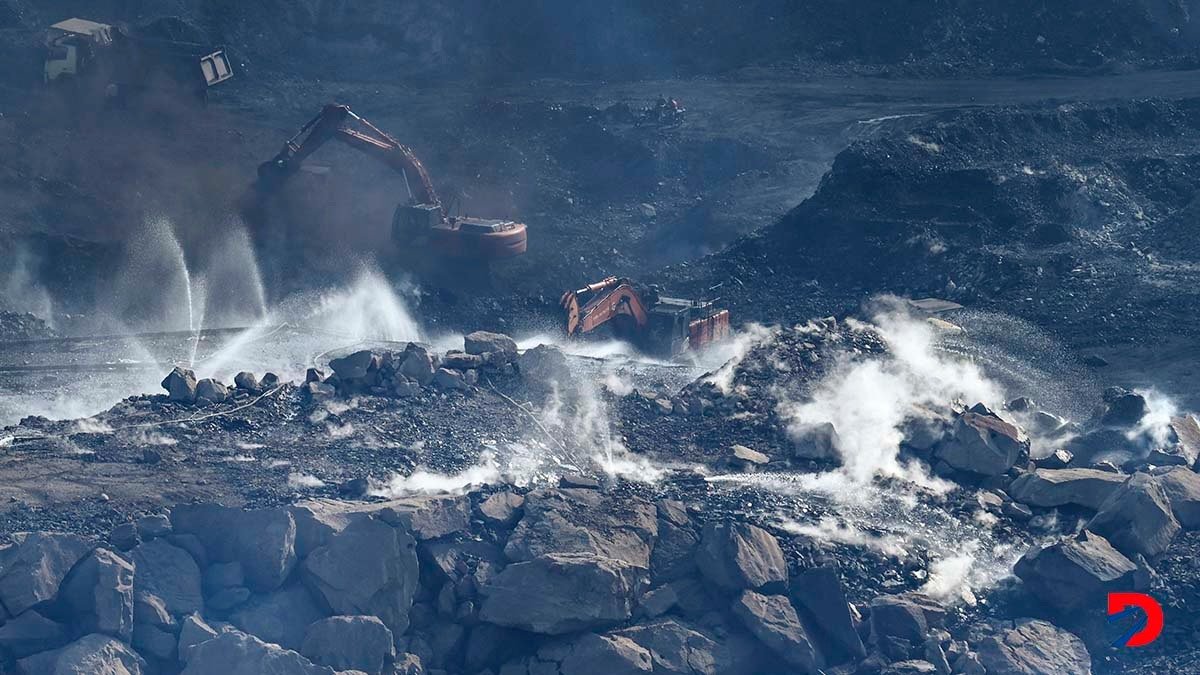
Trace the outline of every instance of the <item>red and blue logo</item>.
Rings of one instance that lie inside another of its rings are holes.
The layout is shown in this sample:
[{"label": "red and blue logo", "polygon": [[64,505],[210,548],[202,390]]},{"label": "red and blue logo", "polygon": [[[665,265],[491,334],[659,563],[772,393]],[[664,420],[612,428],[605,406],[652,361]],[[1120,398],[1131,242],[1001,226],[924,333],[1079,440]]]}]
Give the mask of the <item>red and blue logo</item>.
[{"label": "red and blue logo", "polygon": [[1150,644],[1156,640],[1162,632],[1164,624],[1164,614],[1162,606],[1153,598],[1147,594],[1128,592],[1108,593],[1107,600],[1108,624],[1120,635],[1111,643],[1116,647],[1142,647]]}]

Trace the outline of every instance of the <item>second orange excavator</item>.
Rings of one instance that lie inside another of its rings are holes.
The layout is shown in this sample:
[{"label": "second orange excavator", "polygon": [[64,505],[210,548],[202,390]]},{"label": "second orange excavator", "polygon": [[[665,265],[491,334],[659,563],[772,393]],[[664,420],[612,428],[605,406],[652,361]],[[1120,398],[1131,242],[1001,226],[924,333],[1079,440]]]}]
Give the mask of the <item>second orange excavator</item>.
[{"label": "second orange excavator", "polygon": [[638,290],[630,279],[611,276],[600,281],[563,294],[560,303],[567,314],[566,330],[569,337],[589,333],[607,324],[618,338],[626,340],[645,351],[659,355],[672,356],[688,350],[696,350],[727,337],[730,330],[729,310],[717,308],[713,301],[672,298],[659,295],[653,288]]},{"label": "second orange excavator", "polygon": [[434,252],[448,257],[487,261],[514,257],[527,252],[526,224],[509,220],[450,216],[438,196],[428,173],[413,151],[343,105],[331,103],[301,128],[276,156],[258,167],[259,189],[269,191],[277,188],[300,168],[301,163],[327,141],[334,139],[377,159],[403,176],[407,196],[394,211],[392,227],[394,239],[407,245],[427,244]]}]

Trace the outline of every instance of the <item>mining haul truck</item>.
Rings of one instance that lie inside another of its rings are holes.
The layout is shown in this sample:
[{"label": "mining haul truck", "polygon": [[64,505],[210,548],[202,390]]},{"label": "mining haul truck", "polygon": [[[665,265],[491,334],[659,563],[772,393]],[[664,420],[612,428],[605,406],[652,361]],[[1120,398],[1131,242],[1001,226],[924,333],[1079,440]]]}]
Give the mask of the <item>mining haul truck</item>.
[{"label": "mining haul truck", "polygon": [[116,26],[73,17],[55,24],[47,30],[44,75],[45,83],[71,83],[80,87],[85,94],[100,93],[109,98],[125,99],[136,94],[159,88],[176,87],[189,92],[201,100],[207,99],[208,89],[233,77],[232,68],[224,49],[197,43],[131,32]]}]

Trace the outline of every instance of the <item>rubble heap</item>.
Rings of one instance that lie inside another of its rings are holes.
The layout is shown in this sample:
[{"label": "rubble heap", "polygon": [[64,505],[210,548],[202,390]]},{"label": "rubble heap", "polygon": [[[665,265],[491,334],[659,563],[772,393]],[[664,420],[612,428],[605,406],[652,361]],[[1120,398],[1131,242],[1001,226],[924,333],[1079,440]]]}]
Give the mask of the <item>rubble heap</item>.
[{"label": "rubble heap", "polygon": [[247,510],[211,504],[184,505],[119,526],[101,543],[70,534],[28,533],[0,552],[0,599],[10,616],[0,628],[0,647],[21,673],[267,672],[293,674],[541,673],[563,675],[638,673],[722,674],[867,669],[892,673],[1089,672],[1089,653],[1079,638],[1039,620],[948,628],[946,608],[920,594],[883,595],[858,605],[848,602],[835,567],[796,568],[772,533],[748,522],[702,522],[699,511],[681,502],[609,495],[596,489],[571,487],[408,498],[375,503],[313,500],[286,507]]}]

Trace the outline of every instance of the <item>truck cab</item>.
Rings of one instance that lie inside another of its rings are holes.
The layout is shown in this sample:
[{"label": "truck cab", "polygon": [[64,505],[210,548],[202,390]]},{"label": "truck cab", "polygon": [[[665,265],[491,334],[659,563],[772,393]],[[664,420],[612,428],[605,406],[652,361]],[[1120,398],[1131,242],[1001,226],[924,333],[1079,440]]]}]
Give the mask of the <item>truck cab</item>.
[{"label": "truck cab", "polygon": [[78,18],[72,18],[53,25],[48,32],[46,42],[46,56],[44,66],[44,79],[47,83],[56,81],[65,77],[73,77],[85,70],[88,62],[94,58],[97,50],[109,47],[113,42],[113,26]]}]

